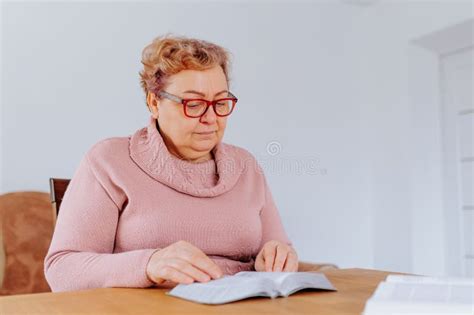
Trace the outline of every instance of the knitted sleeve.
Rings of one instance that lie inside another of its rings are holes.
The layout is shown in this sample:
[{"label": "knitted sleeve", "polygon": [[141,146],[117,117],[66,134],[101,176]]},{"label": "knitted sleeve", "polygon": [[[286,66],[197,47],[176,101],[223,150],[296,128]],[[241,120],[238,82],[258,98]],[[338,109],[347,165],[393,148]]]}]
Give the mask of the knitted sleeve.
[{"label": "knitted sleeve", "polygon": [[53,292],[77,290],[106,287],[148,287],[154,284],[146,276],[146,266],[152,255],[157,249],[143,249],[120,253],[113,253],[120,208],[112,199],[111,195],[98,179],[94,172],[87,154],[81,162],[73,177],[63,198],[52,241],[44,262],[44,269],[46,278]]},{"label": "knitted sleeve", "polygon": [[264,206],[261,211],[260,215],[262,226],[262,240],[260,246],[261,249],[265,243],[271,240],[276,240],[287,244],[292,246],[292,243],[289,239],[285,231],[276,205],[266,179],[262,172],[264,186],[265,202]]}]

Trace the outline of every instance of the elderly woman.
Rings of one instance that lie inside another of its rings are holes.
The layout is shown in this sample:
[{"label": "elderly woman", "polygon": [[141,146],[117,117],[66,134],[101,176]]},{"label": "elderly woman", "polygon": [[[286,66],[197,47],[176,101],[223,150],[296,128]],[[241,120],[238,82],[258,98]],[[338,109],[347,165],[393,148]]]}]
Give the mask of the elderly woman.
[{"label": "elderly woman", "polygon": [[45,260],[45,275],[53,291],[63,291],[105,287],[145,287],[181,283],[204,282],[241,271],[298,271],[298,258],[285,232],[263,172],[253,156],[244,149],[222,142],[228,119],[237,104],[237,99],[229,90],[229,54],[221,47],[205,41],[180,37],[166,36],[157,38],[144,49],[142,56],[143,69],[140,74],[148,108],[151,114],[149,125],[128,137],[117,137],[103,140],[94,145],[86,154],[75,173],[64,196],[50,248]]}]

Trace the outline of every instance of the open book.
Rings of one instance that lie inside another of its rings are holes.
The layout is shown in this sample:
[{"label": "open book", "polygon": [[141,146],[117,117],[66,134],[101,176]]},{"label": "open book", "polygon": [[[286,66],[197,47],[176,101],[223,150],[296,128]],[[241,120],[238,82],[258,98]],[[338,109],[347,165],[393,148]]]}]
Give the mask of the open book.
[{"label": "open book", "polygon": [[219,279],[210,281],[205,283],[180,284],[167,293],[168,295],[185,299],[195,302],[209,304],[221,304],[235,301],[251,297],[261,296],[274,298],[278,296],[282,296],[286,297],[297,291],[308,288],[329,290],[334,291],[336,290],[324,275],[319,273],[305,272],[240,272],[231,276],[225,276]]},{"label": "open book", "polygon": [[389,275],[384,282],[381,282],[372,296],[367,302],[363,315],[406,314],[450,314],[448,315],[474,314],[474,279],[470,278],[438,277],[412,276],[396,275]]}]

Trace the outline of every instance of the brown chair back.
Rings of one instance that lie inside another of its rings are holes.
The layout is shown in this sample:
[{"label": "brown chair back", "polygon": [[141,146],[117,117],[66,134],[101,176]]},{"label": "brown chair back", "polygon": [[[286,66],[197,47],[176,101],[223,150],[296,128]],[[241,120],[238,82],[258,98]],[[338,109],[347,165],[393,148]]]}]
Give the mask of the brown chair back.
[{"label": "brown chair back", "polygon": [[5,259],[2,272],[4,281],[0,285],[0,296],[5,295],[37,293],[51,291],[45,278],[43,261],[50,244],[54,227],[54,214],[50,206],[48,193],[44,192],[23,191],[0,195],[0,239],[4,239],[1,245]]},{"label": "brown chair back", "polygon": [[57,217],[60,207],[63,197],[68,186],[70,181],[70,179],[53,178],[50,178],[50,197],[53,209],[55,212]]}]

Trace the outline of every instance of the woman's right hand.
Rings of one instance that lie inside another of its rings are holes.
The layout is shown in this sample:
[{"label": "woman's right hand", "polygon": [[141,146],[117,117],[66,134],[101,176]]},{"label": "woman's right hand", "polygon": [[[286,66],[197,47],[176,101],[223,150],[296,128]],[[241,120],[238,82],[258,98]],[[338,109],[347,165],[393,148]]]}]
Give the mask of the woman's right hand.
[{"label": "woman's right hand", "polygon": [[151,256],[146,269],[146,273],[149,279],[157,284],[161,284],[167,281],[189,284],[195,281],[204,282],[222,277],[223,274],[219,267],[203,252],[198,248],[191,244],[185,241],[178,241],[162,249],[157,251]]}]

